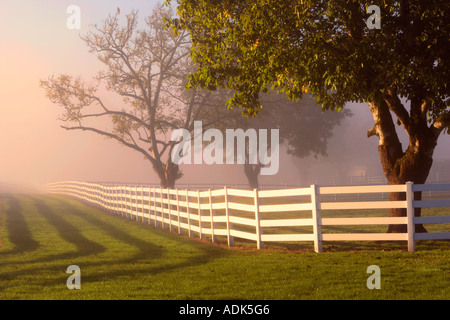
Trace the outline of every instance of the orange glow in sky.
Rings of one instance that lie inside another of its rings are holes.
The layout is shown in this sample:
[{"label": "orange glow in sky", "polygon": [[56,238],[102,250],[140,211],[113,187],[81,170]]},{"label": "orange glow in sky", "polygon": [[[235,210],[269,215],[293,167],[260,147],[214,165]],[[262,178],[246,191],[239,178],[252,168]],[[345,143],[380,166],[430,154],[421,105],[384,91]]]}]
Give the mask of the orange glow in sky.
[{"label": "orange glow in sky", "polygon": [[[100,23],[110,14],[114,14],[119,6],[123,14],[137,8],[142,20],[158,1],[148,0],[115,1],[107,0],[75,0],[71,1],[51,0],[46,1],[20,0],[20,1],[0,1],[0,181],[38,184],[64,180],[151,183],[159,183],[150,165],[140,154],[131,151],[110,140],[89,133],[66,131],[59,126],[63,124],[58,119],[62,110],[46,98],[43,90],[39,85],[39,80],[44,79],[53,74],[68,73],[88,80],[103,67],[94,55],[89,53],[85,44],[78,36],[87,32],[90,24]],[[194,165],[188,168],[183,168],[184,176],[179,183],[189,183],[193,181],[200,183],[247,183],[240,166],[211,167]],[[269,183],[293,183],[299,180],[300,175],[298,167],[293,165],[294,160],[286,156],[280,163],[280,171],[276,176],[267,178]],[[373,123],[367,107],[363,107],[365,120],[359,128],[358,138],[353,137],[353,144],[357,140],[366,145],[375,166],[379,164],[376,147],[377,143],[376,139],[367,140],[365,133]],[[81,10],[81,30],[71,30],[66,27],[67,14],[66,10],[69,5],[78,5]],[[440,139],[436,153],[438,157],[450,158],[449,138],[445,137]]]}]

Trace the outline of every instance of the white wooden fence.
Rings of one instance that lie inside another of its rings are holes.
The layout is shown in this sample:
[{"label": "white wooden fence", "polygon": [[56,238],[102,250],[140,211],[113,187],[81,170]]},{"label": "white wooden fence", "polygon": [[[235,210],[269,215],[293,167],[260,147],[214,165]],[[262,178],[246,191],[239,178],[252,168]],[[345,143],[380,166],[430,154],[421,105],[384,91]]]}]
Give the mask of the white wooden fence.
[{"label": "white wooden fence", "polygon": [[[229,246],[234,246],[234,237],[255,241],[258,249],[262,249],[265,242],[289,242],[312,241],[316,252],[322,251],[322,241],[407,241],[409,251],[415,251],[415,240],[429,240],[450,239],[450,232],[415,233],[415,224],[427,224],[450,223],[450,215],[438,216],[414,217],[414,208],[450,207],[450,192],[446,195],[445,199],[414,201],[413,192],[418,191],[450,191],[449,184],[433,184],[415,185],[409,182],[404,185],[383,185],[332,187],[321,187],[314,185],[308,188],[299,188],[276,190],[243,190],[224,187],[224,189],[200,191],[169,189],[145,186],[111,185],[70,181],[50,184],[45,187],[46,192],[72,196],[114,214],[175,231],[181,234],[185,230],[191,238],[196,235],[203,239],[208,234],[213,242],[217,241],[217,236],[225,236]],[[390,225],[392,224],[407,224],[407,233],[322,233],[322,226],[373,225]],[[321,212],[333,210],[388,209],[391,208],[406,208],[407,217],[353,217],[347,218],[321,217]],[[406,192],[406,201],[320,201],[328,195],[389,193],[390,192]],[[273,229],[280,230],[284,227],[310,227],[313,231],[288,233],[284,232],[273,232]],[[270,227],[272,232],[265,233]]]}]

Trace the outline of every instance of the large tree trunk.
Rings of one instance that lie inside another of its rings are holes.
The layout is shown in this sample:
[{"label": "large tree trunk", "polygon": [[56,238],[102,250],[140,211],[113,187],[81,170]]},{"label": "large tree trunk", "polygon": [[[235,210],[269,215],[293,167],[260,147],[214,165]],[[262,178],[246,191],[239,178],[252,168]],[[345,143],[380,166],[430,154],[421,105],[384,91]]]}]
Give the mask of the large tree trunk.
[{"label": "large tree trunk", "polygon": [[[414,111],[411,111],[411,116],[403,114],[402,124],[407,132],[409,137],[409,141],[408,148],[404,152],[398,137],[388,104],[386,99],[380,98],[369,103],[371,112],[375,121],[374,127],[368,132],[368,136],[377,135],[379,139],[379,144],[378,149],[382,167],[389,185],[400,184],[404,184],[409,181],[417,184],[421,184],[425,183],[433,162],[433,153],[437,143],[437,137],[422,118],[414,117]],[[396,233],[403,233],[407,231],[406,225],[389,225],[388,232]],[[406,209],[390,209],[389,215],[393,217],[401,217],[406,216]],[[389,198],[392,201],[396,201],[405,200],[407,194],[403,193],[390,193]],[[421,225],[416,225],[416,232],[426,232],[425,228]],[[416,201],[421,199],[421,192],[416,192],[414,196]],[[415,216],[421,216],[421,208],[415,208]],[[416,106],[411,104],[411,110],[415,110]]]},{"label": "large tree trunk", "polygon": [[[406,151],[405,156],[398,160],[396,164],[398,171],[394,172],[385,169],[390,166],[384,162],[388,161],[384,148],[379,147],[380,158],[389,184],[404,184],[409,181],[418,184],[423,184],[426,180],[432,164],[432,158],[427,157],[426,155]],[[407,232],[406,225],[399,225],[390,225],[387,232],[398,233],[403,233]],[[395,193],[389,193],[389,201],[402,201],[406,200],[406,193]],[[406,209],[392,208],[390,211],[389,215],[393,217],[399,217],[406,216]],[[415,232],[427,232],[423,225],[415,225]],[[421,200],[421,192],[414,192],[414,200]],[[414,216],[421,217],[421,208],[415,208]]]},{"label": "large tree trunk", "polygon": [[261,168],[261,164],[254,165],[246,163],[245,165],[244,163],[244,172],[247,178],[250,189],[255,189],[259,188],[258,176],[259,176]]},{"label": "large tree trunk", "polygon": [[247,178],[250,189],[258,189],[259,187],[259,183],[258,178],[260,174],[261,170],[263,166],[261,163],[253,164],[250,163],[249,152],[249,145],[250,144],[246,143],[245,150],[245,157],[244,172]]},{"label": "large tree trunk", "polygon": [[174,188],[175,186],[176,180],[178,180],[182,175],[179,169],[179,166],[175,164],[169,159],[166,164],[162,163],[162,162],[157,165],[159,166],[154,167],[155,170],[160,180],[160,183],[161,187],[166,188]]}]

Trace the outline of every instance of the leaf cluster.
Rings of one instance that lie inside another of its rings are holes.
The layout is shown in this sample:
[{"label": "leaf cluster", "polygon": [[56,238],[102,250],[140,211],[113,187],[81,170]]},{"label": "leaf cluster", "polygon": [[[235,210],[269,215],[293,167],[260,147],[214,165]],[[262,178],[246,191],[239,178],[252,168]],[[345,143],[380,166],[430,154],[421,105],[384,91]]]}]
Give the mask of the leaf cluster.
[{"label": "leaf cluster", "polygon": [[[309,92],[325,109],[342,109],[347,102],[367,102],[390,89],[407,100],[420,99],[430,101],[428,117],[433,120],[449,114],[449,28],[450,4],[447,0],[411,1],[376,0],[369,3],[353,0],[324,1],[320,0],[226,0],[222,1],[200,0],[177,0],[177,17],[171,21],[172,29],[190,31],[193,45],[191,54],[198,67],[190,76],[190,85],[210,89],[225,87],[235,92],[229,101],[230,105],[243,107],[248,115],[255,115],[261,107],[259,100],[260,93],[274,90],[285,93],[289,99],[300,99],[305,92]],[[370,15],[365,8],[370,4],[377,5],[381,11],[381,29],[369,29],[366,22]]]}]

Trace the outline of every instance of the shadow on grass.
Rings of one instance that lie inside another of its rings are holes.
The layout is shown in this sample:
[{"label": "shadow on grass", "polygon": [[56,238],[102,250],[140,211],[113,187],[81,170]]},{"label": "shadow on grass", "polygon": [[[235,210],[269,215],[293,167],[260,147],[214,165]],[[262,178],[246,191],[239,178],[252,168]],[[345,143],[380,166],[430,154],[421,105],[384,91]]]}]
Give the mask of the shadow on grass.
[{"label": "shadow on grass", "polygon": [[63,208],[65,213],[74,215],[81,218],[87,222],[102,230],[104,232],[111,237],[135,248],[139,251],[136,254],[125,260],[120,260],[123,262],[135,261],[146,257],[159,258],[163,253],[163,248],[152,243],[141,239],[132,235],[125,231],[107,222],[96,217],[90,213],[79,209],[68,201],[57,198],[59,207]]},{"label": "shadow on grass", "polygon": [[[56,197],[61,207],[65,208],[66,211],[79,217],[101,229],[112,237],[123,242],[136,247],[139,251],[131,257],[111,262],[117,265],[127,265],[135,263],[142,259],[150,258],[155,259],[162,258],[166,250],[163,246],[156,245],[133,236],[88,212],[79,209],[67,200]],[[156,266],[150,266],[132,271],[133,277],[150,274],[154,275],[164,272],[170,272],[174,270],[205,264],[227,253],[216,247],[205,244],[197,244],[183,237],[153,228],[149,226],[147,231],[154,234],[158,237],[162,237],[172,242],[175,241],[182,245],[188,245],[194,247],[201,252],[179,263],[175,263],[168,260],[164,263],[160,263]],[[130,276],[130,271],[127,267],[121,270],[108,271],[109,262],[93,262],[88,265],[89,269],[96,266],[104,267],[101,273],[97,272],[91,275],[85,275],[82,281],[90,283],[107,280],[122,276]],[[123,218],[119,216],[115,217],[111,218],[122,220]],[[104,215],[108,213],[100,211]],[[137,224],[139,222],[132,222]]]},{"label": "shadow on grass", "polygon": [[[101,218],[94,212],[88,212],[95,209],[83,210],[69,200],[59,197],[28,196],[34,203],[39,213],[51,223],[62,239],[76,246],[77,252],[64,252],[23,263],[57,261],[52,265],[45,265],[15,270],[10,272],[2,273],[2,277],[10,279],[17,279],[23,274],[37,274],[32,281],[33,285],[40,287],[53,286],[61,286],[61,289],[66,289],[66,280],[68,276],[65,272],[68,265],[68,259],[74,259],[69,264],[78,264],[82,270],[82,282],[87,283],[93,283],[101,281],[110,281],[118,277],[131,275],[135,277],[161,273],[204,264],[227,253],[215,247],[202,244],[196,244],[188,239],[149,227],[148,232],[153,234],[168,241],[179,243],[172,246],[175,250],[184,250],[179,248],[187,245],[200,252],[187,256],[183,261],[170,261],[170,256],[177,257],[177,253],[169,252],[168,259],[163,259],[167,249],[162,245],[158,245],[133,235],[118,226],[116,226]],[[85,259],[81,261],[76,259],[83,256],[94,255],[107,250],[104,246],[89,239],[82,235],[79,229],[70,223],[70,218],[64,219],[71,215],[79,217],[108,235],[123,243],[136,248],[138,252],[134,251],[128,256],[107,261],[99,257],[94,256],[89,260]],[[140,264],[138,268],[133,268],[132,265],[140,260],[152,258],[147,267],[146,262]],[[20,212],[20,203],[19,199],[13,199],[14,211]],[[38,275],[43,272],[50,273],[56,272],[54,277],[42,277]],[[54,207],[44,200],[49,198],[58,202]],[[7,283],[0,287],[0,292],[6,289]],[[83,268],[88,268],[89,272],[83,274]],[[119,217],[111,217],[119,220],[124,219]],[[159,259],[152,264],[153,259]],[[108,214],[100,211],[99,214]]]},{"label": "shadow on grass", "polygon": [[4,256],[24,253],[37,250],[39,247],[39,243],[35,240],[34,240],[24,216],[24,214],[19,199],[15,196],[8,194],[3,196],[3,201],[6,201],[6,207],[3,203],[3,206],[7,208],[4,212],[6,219],[6,227],[9,241],[13,244],[13,248],[10,250],[0,252],[0,257]]},{"label": "shadow on grass", "polygon": [[[93,214],[79,209],[67,200],[59,198],[54,198],[59,201],[59,206],[66,208],[67,212],[76,215],[99,228],[112,237],[123,242],[136,247],[140,251],[128,259],[122,261],[136,261],[143,258],[160,258],[165,252],[164,246],[156,245],[150,242],[134,236],[105,221],[98,218]],[[156,235],[157,237],[161,237],[173,242],[177,242],[181,245],[188,245],[204,251],[208,254],[219,250],[215,247],[207,244],[197,243],[187,238],[174,233],[154,228],[152,225],[146,225],[136,221],[126,220],[120,216],[114,216],[100,210],[93,208],[89,208],[92,210],[98,210],[99,213],[106,215],[113,219],[116,219],[135,224],[145,228],[151,233]]]},{"label": "shadow on grass", "polygon": [[68,252],[51,257],[47,257],[42,260],[37,260],[36,262],[53,260],[54,259],[74,259],[78,257],[91,255],[100,253],[106,250],[104,246],[87,238],[81,233],[79,229],[64,219],[61,215],[56,213],[41,199],[30,197],[31,200],[33,200],[39,214],[43,216],[54,228],[62,239],[67,242],[73,244],[76,248],[76,252]]}]

